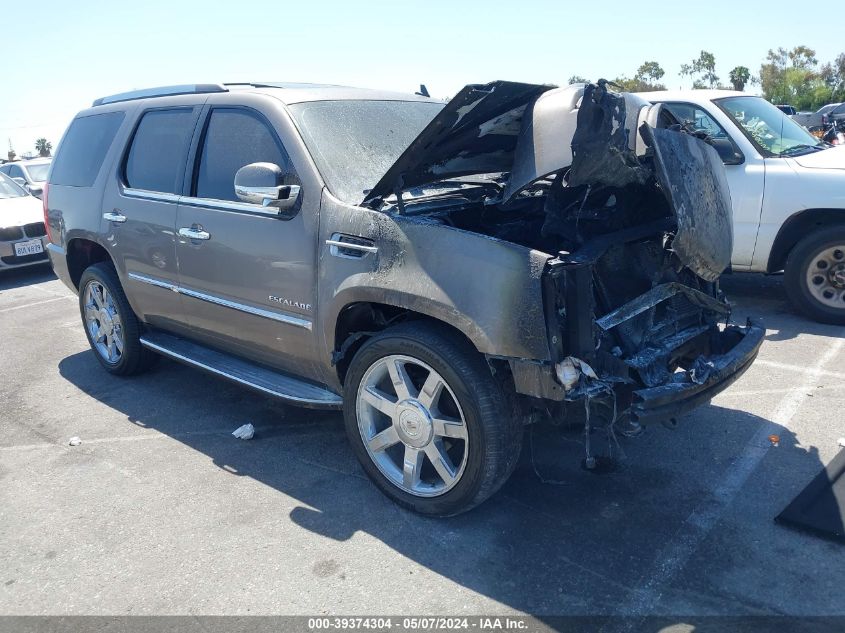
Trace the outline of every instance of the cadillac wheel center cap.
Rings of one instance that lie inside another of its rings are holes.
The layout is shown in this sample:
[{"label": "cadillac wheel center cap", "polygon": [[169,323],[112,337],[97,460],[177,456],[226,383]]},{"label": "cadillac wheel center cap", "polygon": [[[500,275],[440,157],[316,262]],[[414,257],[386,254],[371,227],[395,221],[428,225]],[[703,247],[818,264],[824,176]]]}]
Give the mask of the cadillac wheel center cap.
[{"label": "cadillac wheel center cap", "polygon": [[110,332],[113,328],[113,320],[111,316],[107,310],[104,309],[99,312],[99,319],[104,330]]},{"label": "cadillac wheel center cap", "polygon": [[430,417],[422,405],[412,402],[401,403],[398,418],[398,429],[404,443],[417,447],[425,446],[431,439],[432,426]]}]

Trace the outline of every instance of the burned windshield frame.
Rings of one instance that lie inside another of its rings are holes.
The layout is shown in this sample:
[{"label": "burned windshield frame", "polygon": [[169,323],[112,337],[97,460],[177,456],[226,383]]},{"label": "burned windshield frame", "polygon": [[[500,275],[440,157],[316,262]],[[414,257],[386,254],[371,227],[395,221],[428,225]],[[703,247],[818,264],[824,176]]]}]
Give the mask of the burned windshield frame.
[{"label": "burned windshield frame", "polygon": [[[750,96],[733,96],[714,99],[713,102],[729,119],[734,125],[752,144],[763,157],[768,158],[781,158],[796,155],[789,153],[789,148],[783,150],[779,153],[773,151],[759,143],[750,132],[731,112],[726,106],[725,103],[741,99],[753,100],[761,98],[749,95]],[[797,147],[800,145],[806,145],[811,151],[827,147],[827,144],[815,137],[773,105],[766,101],[761,99],[765,103],[770,105],[772,110],[776,112],[782,117],[789,120],[793,125],[804,133],[808,139],[806,143],[797,143],[792,147]],[[781,138],[783,138],[783,133],[781,130]]]}]

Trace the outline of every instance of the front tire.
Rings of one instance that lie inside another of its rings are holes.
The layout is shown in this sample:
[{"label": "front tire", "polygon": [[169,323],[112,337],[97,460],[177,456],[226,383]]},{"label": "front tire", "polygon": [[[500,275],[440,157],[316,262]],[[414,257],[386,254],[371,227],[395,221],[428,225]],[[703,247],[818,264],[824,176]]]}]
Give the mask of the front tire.
[{"label": "front tire", "polygon": [[814,320],[824,323],[841,325],[845,324],[845,226],[823,227],[811,233],[798,242],[789,255],[785,267],[785,289],[790,302],[799,310]]},{"label": "front tire", "polygon": [[371,338],[356,353],[347,372],[344,388],[344,414],[346,430],[356,456],[367,474],[383,493],[402,506],[425,515],[450,516],[470,510],[496,492],[511,474],[518,460],[522,438],[522,421],[513,415],[504,393],[481,355],[459,336],[443,327],[417,322],[398,325]]},{"label": "front tire", "polygon": [[140,345],[141,324],[132,310],[125,295],[114,267],[110,262],[99,262],[88,267],[82,274],[79,285],[79,307],[86,335],[90,345],[101,365],[110,373],[123,376],[137,374],[147,369],[155,359],[155,355]]}]

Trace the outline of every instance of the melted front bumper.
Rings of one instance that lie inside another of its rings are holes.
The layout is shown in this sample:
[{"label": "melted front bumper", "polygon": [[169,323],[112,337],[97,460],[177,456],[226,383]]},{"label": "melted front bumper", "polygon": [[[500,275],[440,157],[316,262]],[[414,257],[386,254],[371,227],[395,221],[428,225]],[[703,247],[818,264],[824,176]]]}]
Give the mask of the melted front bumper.
[{"label": "melted front bumper", "polygon": [[750,366],[756,357],[765,335],[765,329],[759,321],[749,319],[745,326],[729,326],[720,332],[719,336],[724,352],[701,358],[697,366],[690,370],[673,373],[671,382],[658,386],[634,391],[630,412],[631,418],[642,424],[664,420],[680,415],[706,403],[737,380]]}]

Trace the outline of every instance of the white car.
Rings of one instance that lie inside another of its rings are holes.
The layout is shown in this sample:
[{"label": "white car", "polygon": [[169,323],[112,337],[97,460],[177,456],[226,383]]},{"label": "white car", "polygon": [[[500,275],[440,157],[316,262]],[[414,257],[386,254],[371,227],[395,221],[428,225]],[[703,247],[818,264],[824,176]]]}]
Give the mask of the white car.
[{"label": "white car", "polygon": [[48,261],[44,246],[45,229],[42,202],[28,193],[19,185],[6,175],[0,172],[0,271],[5,269],[46,263]]},{"label": "white car", "polygon": [[51,156],[8,163],[0,167],[0,172],[7,175],[34,196],[40,198],[44,187],[52,160]]},{"label": "white car", "polygon": [[821,322],[845,324],[845,146],[831,146],[814,137],[768,101],[742,92],[711,90],[641,92],[640,97],[666,106],[676,118],[707,134],[722,157],[732,197],[734,236],[732,270],[771,273],[785,270],[785,290],[793,304],[810,317]]}]

